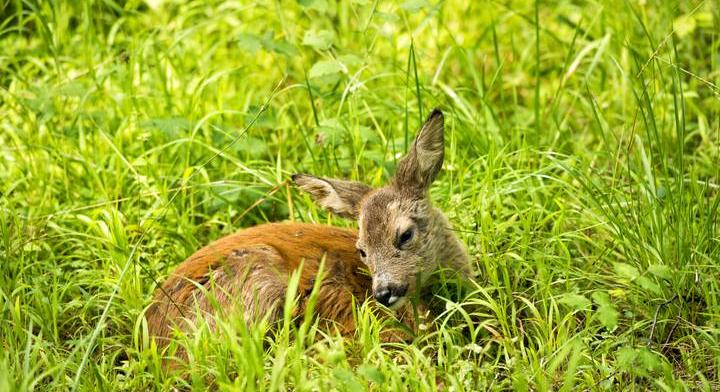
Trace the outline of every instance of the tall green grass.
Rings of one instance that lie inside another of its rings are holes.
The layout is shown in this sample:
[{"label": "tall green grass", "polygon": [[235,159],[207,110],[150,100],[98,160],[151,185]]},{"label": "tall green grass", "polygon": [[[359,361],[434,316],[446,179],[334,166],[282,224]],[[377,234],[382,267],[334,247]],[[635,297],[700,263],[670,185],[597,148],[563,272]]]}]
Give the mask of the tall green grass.
[{"label": "tall green grass", "polygon": [[[720,386],[720,67],[720,7],[713,1],[506,2],[326,0],[237,2],[233,1],[0,0],[0,390],[137,390],[181,388],[236,390],[609,390],[717,390]],[[383,184],[431,107],[443,107],[447,120],[447,162],[430,196],[447,213],[476,263],[477,282],[459,299],[452,288],[435,288],[442,315],[410,344],[381,344],[382,323],[367,304],[357,304],[358,333],[350,340],[319,330],[310,316],[298,327],[288,319],[270,336],[265,325],[247,329],[239,317],[223,320],[213,332],[205,326],[173,343],[188,349],[190,375],[163,375],[159,353],[149,345],[143,313],[156,286],[183,259],[211,240],[262,221],[293,220],[353,226],[320,210],[288,184],[288,175],[297,171]]]}]

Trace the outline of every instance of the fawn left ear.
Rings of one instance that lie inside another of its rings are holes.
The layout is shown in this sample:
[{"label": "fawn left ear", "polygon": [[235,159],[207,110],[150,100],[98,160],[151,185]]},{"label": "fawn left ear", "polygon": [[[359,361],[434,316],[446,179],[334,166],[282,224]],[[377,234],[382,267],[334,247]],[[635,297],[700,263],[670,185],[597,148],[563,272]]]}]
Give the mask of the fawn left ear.
[{"label": "fawn left ear", "polygon": [[372,188],[360,182],[334,179],[326,179],[304,174],[294,174],[292,177],[293,182],[301,189],[311,195],[315,202],[324,208],[342,217],[352,219],[358,219],[360,204],[365,195],[370,192]]},{"label": "fawn left ear", "polygon": [[434,109],[420,130],[407,155],[399,162],[393,182],[394,186],[401,191],[408,192],[416,196],[424,196],[430,186],[437,176],[442,166],[444,157],[444,117],[440,109]]}]

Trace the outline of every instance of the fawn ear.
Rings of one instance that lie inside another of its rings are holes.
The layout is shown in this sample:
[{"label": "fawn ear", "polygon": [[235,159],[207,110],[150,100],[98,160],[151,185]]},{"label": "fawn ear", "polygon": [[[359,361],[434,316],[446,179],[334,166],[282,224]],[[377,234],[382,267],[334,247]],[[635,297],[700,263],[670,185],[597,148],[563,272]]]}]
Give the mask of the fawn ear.
[{"label": "fawn ear", "polygon": [[417,135],[407,155],[399,162],[393,182],[394,186],[401,191],[410,193],[415,196],[423,197],[442,167],[444,155],[444,118],[442,112],[438,109],[434,109]]},{"label": "fawn ear", "polygon": [[347,218],[358,219],[360,203],[364,196],[372,190],[372,188],[360,182],[331,179],[326,179],[304,174],[293,174],[292,179],[299,188],[311,195],[315,202],[324,208],[342,217]]}]

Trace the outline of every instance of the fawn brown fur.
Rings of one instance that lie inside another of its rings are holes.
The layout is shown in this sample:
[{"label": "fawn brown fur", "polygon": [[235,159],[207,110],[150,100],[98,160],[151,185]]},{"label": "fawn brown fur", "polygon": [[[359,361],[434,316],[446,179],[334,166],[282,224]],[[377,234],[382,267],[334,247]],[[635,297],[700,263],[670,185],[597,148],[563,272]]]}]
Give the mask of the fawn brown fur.
[{"label": "fawn brown fur", "polygon": [[[198,251],[181,264],[156,293],[153,303],[147,313],[149,328],[156,337],[169,338],[173,321],[177,322],[183,318],[193,318],[198,304],[202,312],[214,313],[211,302],[205,301],[198,287],[198,283],[208,291],[214,291],[217,303],[222,308],[232,306],[234,299],[229,294],[246,301],[247,321],[267,315],[271,320],[280,316],[290,274],[302,265],[298,293],[302,296],[310,293],[317,275],[320,262],[324,260],[326,273],[321,286],[315,311],[319,317],[337,322],[343,332],[353,331],[352,308],[352,297],[363,302],[371,286],[371,280],[355,249],[356,231],[322,225],[297,223],[272,223],[249,228],[235,234],[221,238]],[[223,285],[222,290],[215,289],[212,285],[219,286]]]}]

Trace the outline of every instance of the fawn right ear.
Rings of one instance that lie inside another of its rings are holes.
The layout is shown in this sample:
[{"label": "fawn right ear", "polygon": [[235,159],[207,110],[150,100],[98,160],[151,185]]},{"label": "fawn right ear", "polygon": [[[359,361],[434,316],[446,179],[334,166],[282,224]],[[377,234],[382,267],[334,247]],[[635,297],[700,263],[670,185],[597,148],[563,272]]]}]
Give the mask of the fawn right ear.
[{"label": "fawn right ear", "polygon": [[304,174],[293,174],[292,179],[299,188],[311,195],[315,202],[324,208],[336,214],[345,218],[357,219],[359,215],[359,211],[360,203],[364,196],[372,190],[372,188],[360,182],[331,179],[326,179]]},{"label": "fawn right ear", "polygon": [[442,112],[438,109],[434,109],[422,127],[407,154],[398,164],[393,182],[396,188],[416,196],[421,197],[426,194],[428,189],[438,174],[443,164],[444,152],[444,118]]}]

